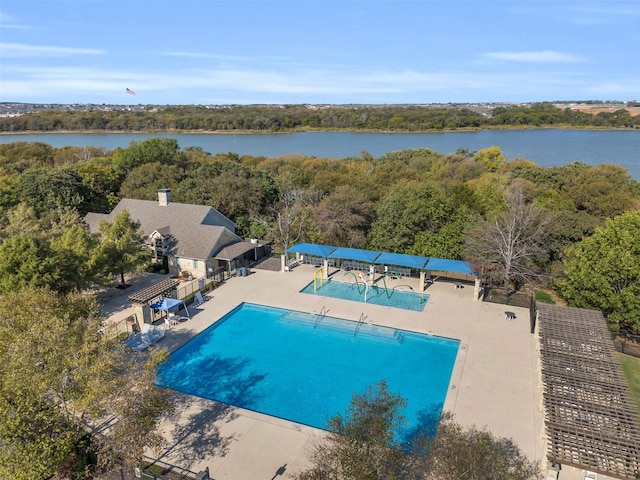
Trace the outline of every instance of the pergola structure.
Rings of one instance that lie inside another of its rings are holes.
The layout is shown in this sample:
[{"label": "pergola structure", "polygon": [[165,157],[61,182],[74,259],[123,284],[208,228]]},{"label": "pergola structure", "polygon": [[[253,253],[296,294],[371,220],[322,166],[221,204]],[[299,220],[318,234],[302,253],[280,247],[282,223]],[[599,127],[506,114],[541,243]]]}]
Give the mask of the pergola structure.
[{"label": "pergola structure", "polygon": [[631,396],[602,313],[597,311],[538,303],[537,307],[545,414],[545,421],[549,463],[575,467],[621,479],[635,479],[640,471],[640,416]]},{"label": "pergola structure", "polygon": [[176,279],[165,279],[128,296],[128,298],[131,302],[144,305],[149,304],[158,299],[175,290],[180,281]]}]

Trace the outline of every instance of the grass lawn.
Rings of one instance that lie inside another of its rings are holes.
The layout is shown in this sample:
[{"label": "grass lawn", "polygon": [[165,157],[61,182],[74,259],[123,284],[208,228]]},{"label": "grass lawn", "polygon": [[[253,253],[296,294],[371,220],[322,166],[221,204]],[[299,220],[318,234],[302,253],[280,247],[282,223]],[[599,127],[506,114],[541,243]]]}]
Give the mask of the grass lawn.
[{"label": "grass lawn", "polygon": [[631,393],[640,412],[640,358],[633,357],[628,355],[619,354],[620,361],[622,365],[625,375],[628,381]]}]

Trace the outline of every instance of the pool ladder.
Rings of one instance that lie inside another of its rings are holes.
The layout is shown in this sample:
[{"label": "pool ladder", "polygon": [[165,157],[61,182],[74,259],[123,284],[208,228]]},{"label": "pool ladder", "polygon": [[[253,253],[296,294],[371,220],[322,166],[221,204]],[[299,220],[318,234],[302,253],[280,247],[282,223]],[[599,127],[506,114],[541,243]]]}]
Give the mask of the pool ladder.
[{"label": "pool ladder", "polygon": [[356,336],[361,327],[364,323],[367,318],[367,316],[362,312],[358,321],[354,332],[354,336]]},{"label": "pool ladder", "polygon": [[328,312],[328,309],[326,309],[326,306],[323,306],[319,314],[318,314],[313,328],[315,329],[322,320],[324,318],[325,318]]}]

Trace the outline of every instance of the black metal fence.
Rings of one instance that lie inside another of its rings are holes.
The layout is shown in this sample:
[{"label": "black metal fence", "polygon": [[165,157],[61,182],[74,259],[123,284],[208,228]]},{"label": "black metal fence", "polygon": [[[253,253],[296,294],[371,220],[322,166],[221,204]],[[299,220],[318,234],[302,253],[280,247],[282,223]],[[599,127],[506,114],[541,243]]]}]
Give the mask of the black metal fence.
[{"label": "black metal fence", "polygon": [[634,335],[623,329],[612,332],[613,342],[616,350],[627,355],[640,358],[640,335]]},{"label": "black metal fence", "polygon": [[520,307],[529,309],[530,332],[534,334],[536,323],[536,303],[532,294],[518,293],[514,293],[509,295],[505,295],[504,292],[494,288],[486,287],[484,290],[483,301],[510,306]]},{"label": "black metal fence", "polygon": [[531,294],[515,293],[508,295],[506,295],[498,289],[490,288],[485,288],[484,301],[494,303],[525,308],[529,308],[531,304],[532,298]]}]

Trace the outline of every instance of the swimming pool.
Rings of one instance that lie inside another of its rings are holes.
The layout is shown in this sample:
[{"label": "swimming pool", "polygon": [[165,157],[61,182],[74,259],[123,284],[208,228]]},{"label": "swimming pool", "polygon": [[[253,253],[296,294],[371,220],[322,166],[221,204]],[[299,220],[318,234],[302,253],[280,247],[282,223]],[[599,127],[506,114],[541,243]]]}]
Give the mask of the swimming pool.
[{"label": "swimming pool", "polygon": [[354,392],[363,393],[368,386],[385,379],[391,392],[400,394],[408,401],[404,413],[409,423],[398,435],[403,439],[418,425],[434,428],[441,413],[460,341],[374,325],[253,304],[243,303],[172,354],[159,370],[157,384],[181,392],[217,401],[318,428],[325,428],[328,419],[338,413],[344,413]]},{"label": "swimming pool", "polygon": [[321,283],[317,282],[314,290],[314,282],[310,283],[303,288],[301,292],[329,297],[368,303],[416,311],[423,311],[430,295],[427,294],[421,294],[403,290],[400,288],[412,288],[407,285],[400,285],[393,288],[387,288],[383,285],[366,286],[362,283],[350,283],[333,280],[328,280]]}]

